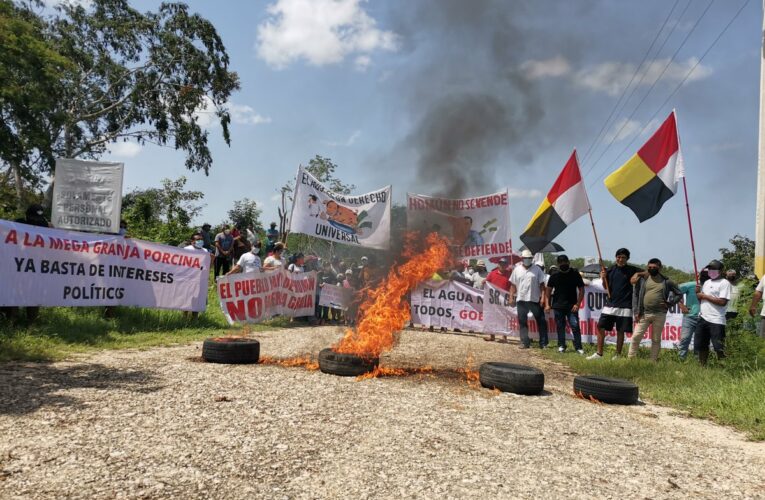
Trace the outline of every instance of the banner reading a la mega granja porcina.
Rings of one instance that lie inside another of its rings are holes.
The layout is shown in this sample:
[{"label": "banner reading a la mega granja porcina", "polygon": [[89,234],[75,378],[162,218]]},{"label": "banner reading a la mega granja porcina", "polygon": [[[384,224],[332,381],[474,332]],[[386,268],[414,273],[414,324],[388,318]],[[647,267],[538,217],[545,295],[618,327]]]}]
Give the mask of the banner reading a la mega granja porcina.
[{"label": "banner reading a la mega granja porcina", "polygon": [[114,235],[101,235],[40,227],[0,220],[0,306],[113,306],[120,305],[195,311],[203,311],[206,307],[210,254],[201,250],[187,250]]},{"label": "banner reading a la mega granja porcina", "polygon": [[509,255],[511,251],[508,194],[507,190],[500,192],[474,198],[458,199],[437,198],[416,194],[408,194],[407,207],[407,229],[427,232],[437,232],[450,239],[455,254],[466,259],[478,257],[499,257]]}]

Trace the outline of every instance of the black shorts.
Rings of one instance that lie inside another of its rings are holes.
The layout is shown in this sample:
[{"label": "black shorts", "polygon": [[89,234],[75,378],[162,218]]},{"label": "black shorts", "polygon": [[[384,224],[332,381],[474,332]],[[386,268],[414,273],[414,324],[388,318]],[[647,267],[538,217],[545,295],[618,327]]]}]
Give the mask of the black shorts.
[{"label": "black shorts", "polygon": [[700,317],[698,323],[694,336],[694,350],[697,352],[704,351],[708,351],[710,342],[711,341],[715,351],[720,352],[723,350],[725,337],[725,325],[718,324],[709,322]]},{"label": "black shorts", "polygon": [[631,316],[629,317],[618,316],[607,314],[601,314],[598,323],[598,328],[599,328],[605,331],[610,331],[616,328],[617,332],[628,333],[632,333],[633,329],[633,320]]}]

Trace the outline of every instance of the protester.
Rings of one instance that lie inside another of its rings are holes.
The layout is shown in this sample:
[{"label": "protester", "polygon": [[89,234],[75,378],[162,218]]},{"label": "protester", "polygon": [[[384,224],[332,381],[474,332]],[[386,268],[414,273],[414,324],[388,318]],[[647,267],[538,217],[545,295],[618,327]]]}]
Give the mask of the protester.
[{"label": "protester", "polygon": [[[38,204],[31,204],[28,207],[23,218],[16,219],[17,222],[39,227],[52,227],[51,225],[44,215],[44,210],[42,206]],[[25,311],[27,319],[30,322],[35,321],[39,315],[40,307],[34,306],[27,306]],[[16,317],[16,308],[6,308],[8,309],[3,309],[12,320]]]},{"label": "protester", "polygon": [[657,363],[661,346],[661,339],[669,307],[678,303],[682,298],[682,292],[672,280],[661,274],[662,264],[658,258],[651,258],[648,263],[646,270],[634,274],[629,281],[633,284],[633,311],[636,323],[628,354],[628,358],[634,358],[638,352],[639,346],[649,326],[651,327],[651,360]]},{"label": "protester", "polygon": [[126,221],[124,220],[120,220],[120,226],[119,228],[118,235],[125,236],[127,236],[128,225]]},{"label": "protester", "polygon": [[[479,260],[476,264],[474,272],[471,276],[473,288],[482,289],[484,288],[484,284],[488,276],[488,273],[485,262],[483,260]],[[509,275],[508,277],[507,286],[509,290]]]},{"label": "protester", "polygon": [[597,351],[586,359],[595,360],[602,359],[606,332],[616,328],[617,337],[616,352],[616,357],[621,356],[626,332],[632,333],[633,326],[632,301],[633,295],[633,287],[630,281],[633,275],[641,270],[637,268],[627,264],[630,256],[629,250],[621,247],[615,254],[616,264],[605,271],[601,271],[601,278],[608,291],[608,295],[597,326]]},{"label": "protester", "polygon": [[514,268],[510,277],[510,295],[511,305],[516,305],[521,341],[521,348],[529,348],[531,343],[528,333],[528,313],[531,312],[536,321],[539,332],[539,346],[542,350],[549,344],[546,319],[544,313],[545,303],[545,276],[542,270],[533,263],[533,254],[528,250],[524,250],[521,255],[523,261]]},{"label": "protester", "polygon": [[[507,258],[503,257],[499,259],[497,267],[487,274],[483,282],[487,282],[504,291],[509,292],[510,290],[510,278],[511,272],[509,268],[509,262]],[[495,334],[491,333],[490,332],[489,337],[483,339],[487,341],[495,341]],[[482,261],[478,261],[479,273],[482,265],[485,271],[485,265]]]},{"label": "protester", "polygon": [[341,267],[341,259],[337,256],[336,255],[331,258],[331,271],[336,275],[343,273],[344,273],[345,269]]},{"label": "protester", "polygon": [[260,271],[262,266],[260,256],[259,258],[260,246],[260,242],[256,242],[249,250],[241,255],[232,269],[226,275],[231,275],[237,273],[252,273]]},{"label": "protester", "polygon": [[225,274],[229,272],[231,264],[234,238],[231,233],[231,229],[227,226],[223,226],[222,232],[216,234],[214,242],[216,250],[215,257],[214,276],[216,277],[221,274]]},{"label": "protester", "polygon": [[584,354],[582,346],[578,312],[579,306],[584,300],[584,283],[577,269],[571,268],[569,258],[563,253],[556,258],[557,263],[556,272],[551,274],[548,280],[546,290],[546,311],[553,310],[556,325],[558,341],[558,351],[562,353],[566,351],[566,325],[568,324],[572,332],[574,349],[580,354]]},{"label": "protester", "polygon": [[[750,303],[749,312],[752,317],[756,316],[757,307],[765,292],[765,275],[760,280],[756,288]],[[759,335],[763,338],[765,338],[765,302],[760,313]]]},{"label": "protester", "polygon": [[710,339],[716,353],[718,360],[725,358],[724,347],[726,319],[726,308],[731,296],[731,284],[723,275],[724,266],[719,260],[712,260],[706,268],[709,278],[703,285],[697,286],[697,297],[700,303],[700,317],[694,343],[694,349],[699,357],[699,361],[702,366],[706,365],[709,354],[709,347]]},{"label": "protester", "polygon": [[459,260],[455,260],[451,270],[448,275],[448,279],[452,281],[456,281],[467,285],[472,286],[472,279],[465,277],[465,266],[463,262]]},{"label": "protester", "polygon": [[234,226],[232,230],[231,234],[233,238],[232,255],[232,260],[237,261],[244,254],[249,252],[251,248],[247,240],[246,233],[238,226]]},{"label": "protester", "polygon": [[315,311],[320,324],[328,323],[335,315],[331,313],[331,309],[335,310],[327,306],[320,306],[319,301],[322,288],[326,285],[335,285],[336,274],[333,275],[330,262],[326,260],[322,260],[320,268],[317,273],[317,281],[318,285],[317,289],[316,304]]},{"label": "protester", "polygon": [[737,307],[740,294],[740,286],[738,282],[737,270],[731,269],[726,272],[726,278],[731,285],[731,296],[726,308],[726,321],[737,317],[738,315]]},{"label": "protester", "polygon": [[213,236],[211,232],[210,233],[211,226],[209,223],[205,223],[201,226],[201,230],[200,232],[203,237],[204,247],[207,251],[213,253],[215,250]]},{"label": "protester", "polygon": [[267,240],[265,249],[266,255],[270,255],[273,251],[274,247],[278,240],[279,236],[279,232],[276,228],[276,222],[271,222],[268,230],[266,230],[266,236]]},{"label": "protester", "polygon": [[263,262],[263,270],[270,270],[279,268],[284,267],[284,263],[282,259],[282,254],[285,248],[283,242],[277,242],[274,246],[272,252],[266,258]]},{"label": "protester", "polygon": [[[700,310],[700,305],[696,295],[696,288],[697,282],[691,281],[678,286],[684,297],[684,301],[679,304],[680,309],[683,314],[681,333],[681,339],[678,345],[678,355],[681,360],[685,360],[698,325],[698,318]],[[709,278],[704,270],[700,275],[700,279],[702,284]]]},{"label": "protester", "polygon": [[[191,236],[190,244],[184,247],[185,250],[190,250],[204,252],[208,252],[204,247],[204,238],[201,232],[196,232]],[[200,312],[194,311],[190,312],[185,310],[183,313],[184,318],[189,316],[193,319],[197,319]]]},{"label": "protester", "polygon": [[294,257],[293,262],[288,265],[288,271],[292,273],[301,273],[305,271],[304,267],[305,259],[303,253],[297,253]]}]

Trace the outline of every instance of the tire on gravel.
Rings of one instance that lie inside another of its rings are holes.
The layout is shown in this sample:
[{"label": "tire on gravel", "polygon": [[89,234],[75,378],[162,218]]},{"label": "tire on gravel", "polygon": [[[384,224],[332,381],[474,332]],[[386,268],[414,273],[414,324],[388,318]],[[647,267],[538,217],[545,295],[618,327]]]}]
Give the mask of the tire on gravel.
[{"label": "tire on gravel", "polygon": [[321,372],[340,376],[358,376],[369,372],[375,369],[379,364],[379,358],[366,359],[353,354],[339,353],[334,351],[330,348],[326,348],[321,350],[318,357],[319,367]]},{"label": "tire on gravel", "polygon": [[235,364],[250,364],[257,363],[259,359],[260,346],[257,340],[240,337],[219,337],[206,339],[203,344],[202,357],[205,361],[214,363]]},{"label": "tire on gravel", "polygon": [[495,388],[503,392],[509,392],[524,395],[536,395],[541,393],[544,388],[544,373],[540,370],[536,368],[528,366],[501,362],[489,362],[481,365],[479,369],[479,378],[482,386],[488,388]]},{"label": "tire on gravel", "polygon": [[611,404],[619,404],[630,405],[638,402],[639,390],[638,386],[632,382],[627,380],[621,379],[597,376],[575,376],[573,385],[575,394],[588,399],[592,398],[604,403]]}]

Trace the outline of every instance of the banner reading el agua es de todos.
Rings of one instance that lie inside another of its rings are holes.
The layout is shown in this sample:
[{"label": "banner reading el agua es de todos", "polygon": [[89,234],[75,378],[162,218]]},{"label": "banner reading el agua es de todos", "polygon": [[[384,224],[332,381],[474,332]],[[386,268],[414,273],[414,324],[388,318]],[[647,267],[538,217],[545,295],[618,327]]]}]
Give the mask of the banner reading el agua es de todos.
[{"label": "banner reading el agua es de todos", "polygon": [[204,311],[206,307],[210,257],[206,251],[188,250],[118,236],[91,234],[40,227],[0,220],[0,279],[4,285],[0,289],[0,306],[114,306],[118,305],[194,311]]},{"label": "banner reading el agua es de todos", "polygon": [[508,193],[507,190],[500,192],[474,198],[458,199],[437,198],[416,194],[407,194],[407,229],[428,232],[435,231],[449,238],[457,256],[464,258],[508,256],[511,250]]},{"label": "banner reading el agua es de todos", "polygon": [[391,186],[376,191],[360,195],[348,195],[332,192],[312,175],[301,167],[298,172],[290,222],[290,232],[305,234],[326,240],[335,241],[355,246],[379,249],[388,249],[390,244],[390,222]]},{"label": "banner reading el agua es de todos", "polygon": [[300,273],[292,273],[280,268],[268,271],[235,274],[218,278],[216,285],[221,308],[229,324],[238,323],[258,323],[279,315],[293,317],[312,316],[315,311],[315,293],[317,282],[315,271]]},{"label": "banner reading el agua es de todos", "polygon": [[87,161],[68,159],[57,159],[53,192],[52,213],[52,225],[57,228],[104,233],[118,233],[121,210],[124,163]]},{"label": "banner reading el agua es de todos", "polygon": [[482,331],[483,323],[483,312],[484,292],[480,290],[458,282],[446,280],[438,281],[428,280],[418,285],[411,295],[411,321],[416,324],[441,328],[455,329],[478,332]]}]

